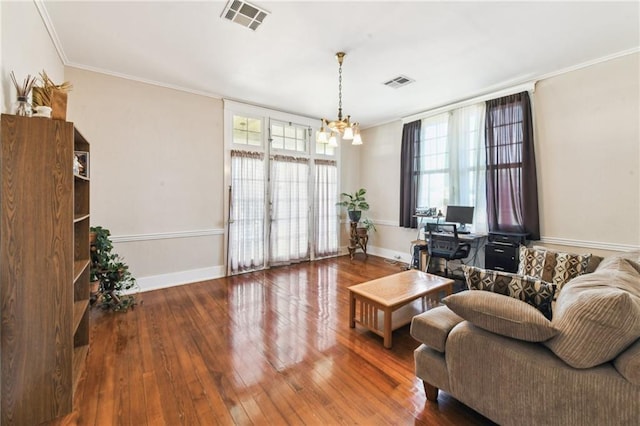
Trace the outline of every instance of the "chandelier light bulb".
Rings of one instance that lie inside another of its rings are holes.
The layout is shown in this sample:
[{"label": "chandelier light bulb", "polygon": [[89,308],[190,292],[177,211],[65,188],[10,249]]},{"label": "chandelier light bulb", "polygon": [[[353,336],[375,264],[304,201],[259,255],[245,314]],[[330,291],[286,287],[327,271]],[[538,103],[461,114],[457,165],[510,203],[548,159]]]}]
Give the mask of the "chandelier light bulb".
[{"label": "chandelier light bulb", "polygon": [[352,145],[361,145],[363,144],[362,139],[359,132],[355,132],[357,133],[355,134],[352,142]]},{"label": "chandelier light bulb", "polygon": [[342,139],[346,140],[350,140],[354,139],[354,134],[353,129],[351,126],[344,128],[344,132],[342,138]]},{"label": "chandelier light bulb", "polygon": [[330,137],[328,142],[330,147],[338,147],[337,138],[335,134],[336,133],[332,133]]},{"label": "chandelier light bulb", "polygon": [[322,124],[321,127],[316,133],[316,143],[319,143],[324,144],[328,143],[328,134],[325,130],[324,126]]}]

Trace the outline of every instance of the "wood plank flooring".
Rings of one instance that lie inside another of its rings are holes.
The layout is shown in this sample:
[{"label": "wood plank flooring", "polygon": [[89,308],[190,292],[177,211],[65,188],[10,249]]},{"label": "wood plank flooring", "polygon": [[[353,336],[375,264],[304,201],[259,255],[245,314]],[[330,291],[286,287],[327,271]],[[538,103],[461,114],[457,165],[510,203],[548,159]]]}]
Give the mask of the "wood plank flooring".
[{"label": "wood plank flooring", "polygon": [[426,401],[421,381],[413,373],[413,351],[419,344],[410,337],[408,325],[394,332],[392,350],[383,349],[381,337],[357,327],[351,330],[348,325],[348,286],[401,271],[403,265],[394,265],[378,257],[358,255],[352,261],[346,256],[139,294],[143,304],[126,313],[110,313],[94,308],[91,313],[91,342],[85,374],[78,386],[73,413],[60,424],[103,425],[156,425],[307,424],[311,425],[366,424],[484,425],[493,423],[442,392],[438,404]]}]

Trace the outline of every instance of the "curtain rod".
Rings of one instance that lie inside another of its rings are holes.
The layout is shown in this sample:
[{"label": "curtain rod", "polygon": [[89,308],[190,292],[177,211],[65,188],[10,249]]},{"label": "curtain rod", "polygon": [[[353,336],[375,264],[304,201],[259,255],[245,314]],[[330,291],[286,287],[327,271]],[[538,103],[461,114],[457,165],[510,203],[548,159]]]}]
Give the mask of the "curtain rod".
[{"label": "curtain rod", "polygon": [[407,116],[402,118],[402,122],[403,124],[425,118],[455,109],[489,100],[525,91],[532,93],[535,91],[535,85],[538,81],[532,81],[522,84],[490,92],[460,101],[455,102]]}]

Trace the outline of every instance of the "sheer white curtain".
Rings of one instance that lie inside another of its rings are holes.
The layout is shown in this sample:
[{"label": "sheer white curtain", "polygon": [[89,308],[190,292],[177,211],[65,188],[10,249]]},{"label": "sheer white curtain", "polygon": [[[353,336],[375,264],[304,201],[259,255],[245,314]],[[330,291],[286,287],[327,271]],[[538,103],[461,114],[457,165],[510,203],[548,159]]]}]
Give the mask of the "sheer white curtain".
[{"label": "sheer white curtain", "polygon": [[338,174],[336,161],[330,160],[322,160],[316,159],[314,163],[315,169],[314,214],[315,218],[314,241],[315,241],[314,252],[316,257],[325,257],[338,254],[338,209],[336,205],[338,201],[338,195],[337,180]]},{"label": "sheer white curtain", "polygon": [[271,188],[271,224],[270,247],[270,264],[284,264],[309,259],[309,228],[310,224],[309,215],[309,160],[305,158],[298,158],[289,156],[277,155],[272,157],[270,182]]},{"label": "sheer white curtain", "polygon": [[230,274],[264,268],[264,261],[265,217],[264,213],[265,203],[265,182],[264,157],[262,153],[233,150],[231,154],[231,190],[229,222],[228,267]]},{"label": "sheer white curtain", "polygon": [[450,162],[449,179],[449,205],[475,206],[473,228],[475,232],[487,232],[486,195],[486,157],[484,139],[485,103],[480,103],[451,111],[448,122],[447,136],[449,147]]}]

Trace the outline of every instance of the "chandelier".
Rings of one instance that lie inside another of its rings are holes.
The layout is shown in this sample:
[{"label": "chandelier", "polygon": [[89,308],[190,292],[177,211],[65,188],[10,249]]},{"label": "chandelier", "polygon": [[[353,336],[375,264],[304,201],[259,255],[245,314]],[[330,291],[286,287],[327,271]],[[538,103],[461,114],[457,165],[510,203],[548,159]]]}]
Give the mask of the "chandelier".
[{"label": "chandelier", "polygon": [[338,108],[338,116],[336,120],[330,121],[324,118],[321,121],[321,127],[316,136],[316,142],[321,143],[327,143],[331,146],[338,147],[337,139],[338,134],[344,140],[352,140],[352,145],[362,145],[362,140],[360,134],[358,122],[351,122],[349,114],[343,119],[342,110],[342,68],[343,60],[346,54],[343,52],[337,52],[336,57],[339,65],[338,92],[339,101]]}]

